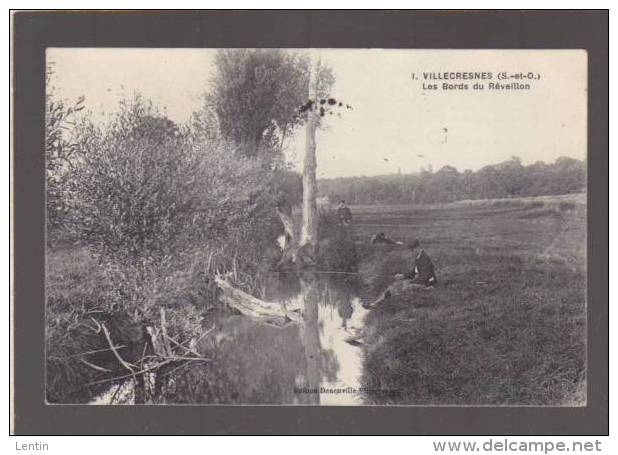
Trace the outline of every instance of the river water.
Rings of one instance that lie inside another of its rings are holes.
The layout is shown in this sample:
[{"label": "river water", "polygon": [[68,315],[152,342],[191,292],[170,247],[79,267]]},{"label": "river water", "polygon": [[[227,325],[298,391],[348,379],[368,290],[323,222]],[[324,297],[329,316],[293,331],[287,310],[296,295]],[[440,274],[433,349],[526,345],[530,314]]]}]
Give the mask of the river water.
[{"label": "river water", "polygon": [[[356,293],[354,283],[315,273],[291,274],[275,274],[264,284],[263,299],[272,302],[277,302],[289,309],[297,309],[301,315],[300,320],[281,327],[268,324],[234,312],[222,303],[204,316],[203,327],[209,331],[195,348],[212,362],[185,362],[171,372],[160,373],[147,379],[163,385],[154,398],[155,402],[165,404],[271,404],[294,405],[361,405],[363,397],[359,390],[363,367],[362,332],[365,317],[367,313]],[[117,391],[115,386],[90,404],[131,404],[133,400],[133,383],[127,380]]]},{"label": "river water", "polygon": [[352,284],[326,276],[314,274],[279,274],[264,285],[264,300],[278,302],[290,309],[298,309],[302,315],[300,321],[283,327],[273,326],[221,308],[207,317],[204,324],[215,329],[197,346],[203,355],[214,359],[212,363],[187,369],[187,375],[194,377],[193,370],[199,370],[204,381],[181,389],[175,397],[181,401],[250,404],[293,404],[362,405],[362,396],[358,390],[362,373],[362,359],[361,338],[364,319],[367,312],[356,295]]}]

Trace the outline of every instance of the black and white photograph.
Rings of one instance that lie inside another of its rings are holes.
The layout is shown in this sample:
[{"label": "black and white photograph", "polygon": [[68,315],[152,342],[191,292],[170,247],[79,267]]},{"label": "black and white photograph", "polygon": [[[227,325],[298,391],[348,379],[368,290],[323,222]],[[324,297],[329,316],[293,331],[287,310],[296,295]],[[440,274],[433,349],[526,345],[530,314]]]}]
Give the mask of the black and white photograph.
[{"label": "black and white photograph", "polygon": [[46,50],[45,141],[46,178],[45,395],[46,404],[138,405],[504,406],[586,407],[587,145],[587,52],[583,50],[296,49],[278,48],[50,48]]}]

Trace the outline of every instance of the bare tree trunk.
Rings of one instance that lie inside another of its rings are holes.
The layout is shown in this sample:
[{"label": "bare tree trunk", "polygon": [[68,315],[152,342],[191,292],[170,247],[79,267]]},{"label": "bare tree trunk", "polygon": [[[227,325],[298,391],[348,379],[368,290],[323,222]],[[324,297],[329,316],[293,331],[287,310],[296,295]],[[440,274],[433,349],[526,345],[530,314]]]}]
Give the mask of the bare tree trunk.
[{"label": "bare tree trunk", "polygon": [[286,251],[297,241],[298,237],[294,224],[294,220],[291,213],[287,213],[284,209],[278,208],[277,213],[284,227],[284,231],[285,241],[284,245],[283,250]]},{"label": "bare tree trunk", "polygon": [[319,69],[320,63],[319,59],[314,59],[310,75],[309,88],[309,98],[315,103],[312,109],[308,110],[308,118],[306,126],[306,138],[304,162],[303,177],[303,217],[300,246],[310,254],[314,260],[317,252],[317,204],[316,200],[317,194],[316,165],[317,167],[316,154],[316,145],[315,136],[318,123],[317,76]]}]

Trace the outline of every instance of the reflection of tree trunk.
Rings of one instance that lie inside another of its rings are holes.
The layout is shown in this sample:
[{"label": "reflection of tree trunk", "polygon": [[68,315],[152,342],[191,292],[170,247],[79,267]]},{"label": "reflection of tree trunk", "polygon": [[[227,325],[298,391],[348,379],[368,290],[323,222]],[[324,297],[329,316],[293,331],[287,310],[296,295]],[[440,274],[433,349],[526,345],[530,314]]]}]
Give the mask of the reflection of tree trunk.
[{"label": "reflection of tree trunk", "polygon": [[[300,277],[301,291],[301,295],[303,300],[302,321],[300,327],[300,335],[305,349],[306,367],[306,387],[319,390],[321,376],[319,363],[321,350],[319,337],[318,314],[319,295],[318,282],[315,277]],[[314,404],[319,404],[319,394],[308,394]]]},{"label": "reflection of tree trunk", "polygon": [[316,169],[317,164],[316,159],[316,147],[315,136],[318,122],[317,77],[320,64],[319,60],[314,63],[310,73],[309,90],[309,98],[315,102],[314,108],[308,111],[308,118],[306,126],[306,138],[303,177],[303,221],[300,245],[306,248],[309,255],[314,259],[317,252],[317,206],[316,202],[317,192]]}]

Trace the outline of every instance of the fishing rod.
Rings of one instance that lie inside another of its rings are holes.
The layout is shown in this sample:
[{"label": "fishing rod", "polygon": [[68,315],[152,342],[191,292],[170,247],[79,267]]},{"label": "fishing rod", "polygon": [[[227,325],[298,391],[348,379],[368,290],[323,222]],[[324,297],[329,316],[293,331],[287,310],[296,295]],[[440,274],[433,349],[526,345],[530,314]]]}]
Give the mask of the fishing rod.
[{"label": "fishing rod", "polygon": [[394,278],[394,275],[374,274],[365,274],[357,272],[333,271],[306,270],[304,271],[283,271],[269,270],[268,273],[279,274],[296,274],[304,272],[310,273],[321,274],[338,274],[360,276],[364,276],[383,277]]}]

